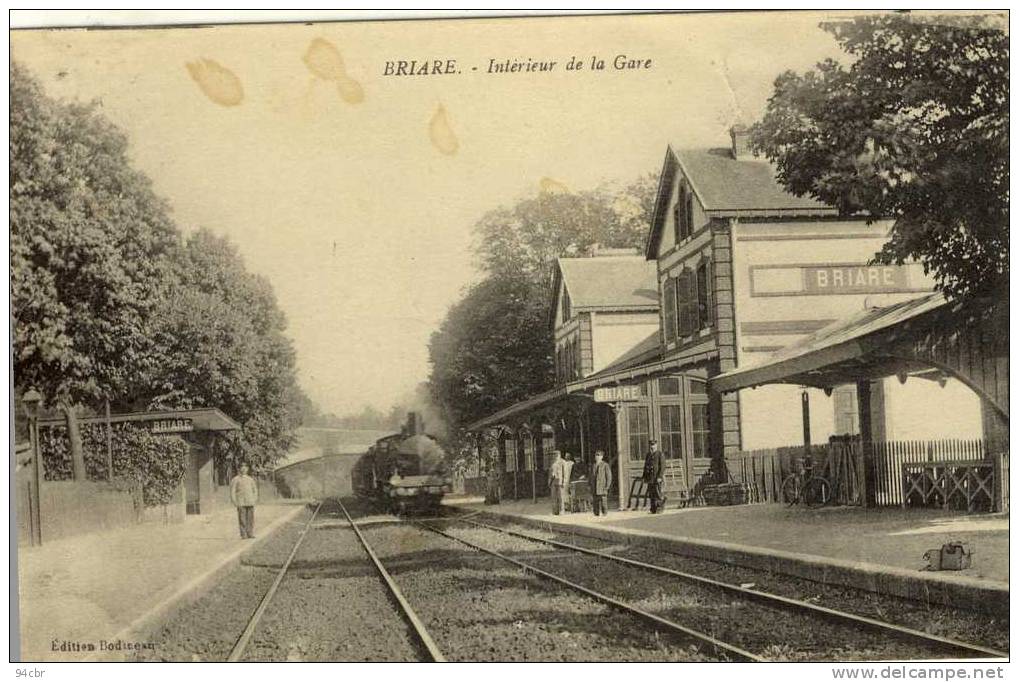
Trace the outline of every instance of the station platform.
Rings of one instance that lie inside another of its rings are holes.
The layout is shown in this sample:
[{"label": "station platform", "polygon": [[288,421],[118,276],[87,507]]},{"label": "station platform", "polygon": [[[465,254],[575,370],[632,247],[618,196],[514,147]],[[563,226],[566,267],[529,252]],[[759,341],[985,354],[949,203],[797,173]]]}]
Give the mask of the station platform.
[{"label": "station platform", "polygon": [[[547,527],[624,541],[672,544],[674,551],[823,580],[906,597],[927,597],[947,589],[949,599],[957,592],[964,593],[963,600],[1008,596],[1008,514],[979,514],[923,509],[832,507],[815,510],[776,504],[763,504],[709,507],[671,508],[660,514],[612,509],[607,516],[596,517],[590,512],[553,515],[549,499],[505,501],[496,505],[487,505],[479,498],[446,501],[459,509],[494,515],[539,527]],[[960,571],[925,571],[924,552],[953,540],[967,542],[974,551],[972,568]]]},{"label": "station platform", "polygon": [[239,562],[240,555],[299,514],[305,503],[296,501],[292,504],[273,503],[255,507],[256,540],[239,539],[236,510],[226,505],[210,513],[186,517],[185,522],[168,524],[150,522],[110,531],[57,540],[38,547],[18,548],[19,605],[21,661],[46,661],[120,660],[131,652],[103,649],[100,642],[142,642],[148,630],[174,609],[198,595]]}]

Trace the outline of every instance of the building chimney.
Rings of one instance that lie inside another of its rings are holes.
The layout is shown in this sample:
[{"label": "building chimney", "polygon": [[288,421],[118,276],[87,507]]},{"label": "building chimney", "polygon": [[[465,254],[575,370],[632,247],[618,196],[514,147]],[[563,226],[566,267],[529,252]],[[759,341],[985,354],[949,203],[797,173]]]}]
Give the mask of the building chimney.
[{"label": "building chimney", "polygon": [[731,144],[731,152],[734,159],[739,160],[753,159],[754,155],[749,146],[749,128],[742,124],[737,123],[730,128]]}]

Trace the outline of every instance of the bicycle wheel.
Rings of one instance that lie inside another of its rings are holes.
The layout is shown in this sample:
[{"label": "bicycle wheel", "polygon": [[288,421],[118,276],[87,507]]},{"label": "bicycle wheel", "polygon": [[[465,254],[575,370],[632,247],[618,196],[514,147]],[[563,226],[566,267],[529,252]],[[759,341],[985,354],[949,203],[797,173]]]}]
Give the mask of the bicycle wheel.
[{"label": "bicycle wheel", "polygon": [[800,478],[797,474],[791,474],[784,479],[781,489],[782,495],[782,500],[790,506],[799,503],[801,494]]},{"label": "bicycle wheel", "polygon": [[826,505],[831,499],[831,485],[824,477],[812,477],[804,486],[802,493],[804,502],[807,506],[812,508]]}]

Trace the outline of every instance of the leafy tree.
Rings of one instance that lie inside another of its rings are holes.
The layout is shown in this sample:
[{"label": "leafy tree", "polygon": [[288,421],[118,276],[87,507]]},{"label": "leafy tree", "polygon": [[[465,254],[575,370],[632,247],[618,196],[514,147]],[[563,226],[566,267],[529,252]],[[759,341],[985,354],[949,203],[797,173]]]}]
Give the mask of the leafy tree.
[{"label": "leafy tree", "polygon": [[485,416],[516,401],[547,388],[552,374],[552,338],[548,323],[546,290],[522,278],[499,278],[491,277],[472,287],[463,299],[453,306],[441,326],[432,336],[429,346],[432,369],[430,385],[433,394],[443,407],[447,423],[460,426]]},{"label": "leafy tree", "polygon": [[1008,294],[1009,113],[1009,54],[1007,33],[990,18],[970,19],[884,15],[821,24],[853,59],[848,66],[829,59],[803,75],[787,72],[778,77],[763,119],[752,128],[752,145],[776,164],[780,181],[796,195],[809,195],[839,208],[842,213],[893,217],[896,221],[889,241],[875,257],[881,263],[901,263],[908,259],[920,260],[949,296]]},{"label": "leafy tree", "polygon": [[648,175],[622,189],[604,186],[595,190],[576,193],[564,192],[542,192],[535,197],[522,200],[512,207],[496,209],[486,214],[475,226],[475,255],[479,265],[489,276],[514,278],[523,277],[537,284],[551,286],[554,262],[557,257],[578,254],[595,244],[610,247],[643,247],[649,225],[656,185],[652,176]]},{"label": "leafy tree", "polygon": [[74,479],[82,480],[88,474],[76,410],[98,410],[106,400],[116,409],[219,407],[243,424],[243,430],[234,441],[234,456],[246,458],[257,469],[268,465],[290,448],[307,402],[296,383],[294,349],[285,334],[286,322],[268,281],[247,271],[234,245],[202,229],[184,243],[165,203],[154,195],[147,178],[129,166],[126,137],[96,111],[96,107],[61,103],[45,96],[38,84],[16,63],[11,68],[10,168],[12,297],[16,393],[34,386],[65,413]]},{"label": "leafy tree", "polygon": [[220,407],[243,426],[234,446],[233,457],[246,459],[256,471],[268,467],[292,446],[307,402],[296,383],[296,356],[290,341],[284,334],[287,322],[266,279],[247,271],[235,245],[203,228],[189,237],[178,273],[181,288],[163,299],[152,321],[152,334],[163,361],[152,368],[149,392],[142,396],[148,407],[177,409],[205,406]]},{"label": "leafy tree", "polygon": [[79,404],[96,404],[135,392],[143,378],[139,368],[150,360],[153,349],[144,324],[169,283],[169,270],[181,244],[167,206],[153,194],[148,179],[128,165],[126,137],[96,112],[96,105],[61,104],[49,98],[19,64],[13,63],[10,72],[10,217],[14,379],[18,394],[33,386],[42,392],[51,406],[59,406],[67,418],[76,480],[85,478],[85,464],[75,412]]},{"label": "leafy tree", "polygon": [[593,246],[642,248],[646,238],[657,180],[650,174],[625,187],[605,186],[586,192],[546,192],[485,214],[475,226],[475,256],[486,277],[466,291],[464,297],[450,309],[443,323],[430,340],[429,349],[432,371],[428,382],[432,400],[441,408],[453,449],[464,425],[550,387],[553,381],[552,338],[548,318],[554,262],[559,256],[580,255]]}]

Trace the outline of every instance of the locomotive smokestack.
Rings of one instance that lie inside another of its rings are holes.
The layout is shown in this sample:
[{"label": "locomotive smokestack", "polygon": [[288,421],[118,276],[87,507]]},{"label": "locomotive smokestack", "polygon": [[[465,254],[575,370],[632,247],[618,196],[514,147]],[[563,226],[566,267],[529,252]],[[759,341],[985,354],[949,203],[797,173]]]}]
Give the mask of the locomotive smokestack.
[{"label": "locomotive smokestack", "polygon": [[425,432],[423,420],[420,413],[412,411],[408,412],[407,421],[407,430],[409,436],[423,435]]}]

